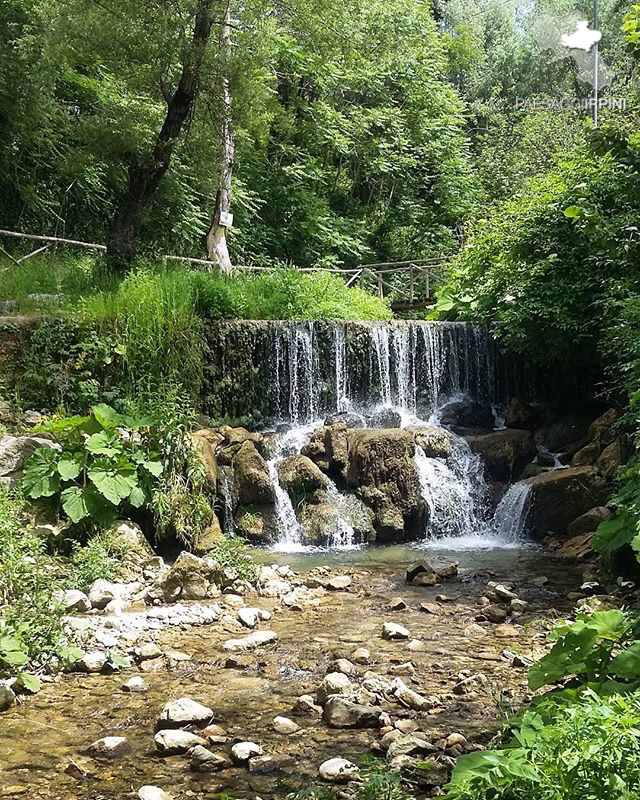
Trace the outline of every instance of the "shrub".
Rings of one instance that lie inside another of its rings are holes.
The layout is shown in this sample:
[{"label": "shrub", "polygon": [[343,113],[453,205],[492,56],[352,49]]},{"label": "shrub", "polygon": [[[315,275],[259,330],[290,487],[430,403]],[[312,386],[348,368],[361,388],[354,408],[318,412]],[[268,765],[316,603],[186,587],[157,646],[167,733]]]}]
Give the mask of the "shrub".
[{"label": "shrub", "polygon": [[128,554],[128,546],[126,542],[109,532],[100,532],[94,536],[83,546],[78,542],[74,542],[71,558],[71,571],[65,580],[65,586],[86,592],[96,579],[116,580],[122,576],[124,560]]},{"label": "shrub", "polygon": [[514,738],[505,749],[473,753],[459,758],[446,791],[447,797],[457,800],[529,800],[532,796],[542,800],[631,800],[637,796],[640,788],[640,699],[636,695],[624,696],[615,695],[604,700],[592,692],[587,692],[575,704],[527,713],[516,730]]},{"label": "shrub", "polygon": [[256,579],[256,568],[254,563],[247,551],[247,546],[244,540],[238,537],[220,540],[213,547],[208,554],[223,566],[235,570],[239,576],[247,580],[252,581]]},{"label": "shrub", "polygon": [[106,526],[131,508],[142,508],[150,503],[154,483],[162,473],[163,466],[158,453],[150,451],[147,446],[148,428],[152,420],[136,420],[119,414],[110,407],[104,404],[93,407],[90,417],[61,417],[43,426],[44,430],[54,435],[61,446],[61,450],[45,447],[36,449],[25,464],[23,488],[29,497],[47,505],[53,505],[73,523]]}]

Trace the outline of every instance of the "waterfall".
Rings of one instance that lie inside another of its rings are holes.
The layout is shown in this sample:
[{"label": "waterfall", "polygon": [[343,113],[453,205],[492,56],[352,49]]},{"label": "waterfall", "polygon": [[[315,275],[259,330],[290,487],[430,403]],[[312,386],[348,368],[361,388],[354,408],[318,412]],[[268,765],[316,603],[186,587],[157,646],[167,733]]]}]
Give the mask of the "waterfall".
[{"label": "waterfall", "polygon": [[232,470],[229,468],[221,468],[219,473],[220,481],[220,492],[222,496],[224,505],[223,508],[223,532],[225,536],[230,537],[234,536],[235,532],[233,514],[233,483]]},{"label": "waterfall", "polygon": [[483,476],[483,468],[478,456],[473,454],[465,441],[455,436],[453,452],[449,458],[429,458],[420,446],[416,445],[415,461],[423,497],[427,505],[428,515],[426,530],[428,538],[443,538],[479,535],[486,533],[484,509],[484,498],[486,487]]},{"label": "waterfall", "polygon": [[498,536],[506,542],[515,543],[523,540],[526,532],[526,524],[530,502],[530,485],[522,481],[512,485],[501,500],[494,514],[493,526]]},{"label": "waterfall", "polygon": [[287,552],[301,550],[301,528],[296,516],[289,494],[279,483],[277,465],[281,459],[271,459],[267,464],[275,494],[275,512],[277,523],[277,528],[280,535],[278,543],[278,549]]},{"label": "waterfall", "polygon": [[392,401],[391,392],[391,367],[389,343],[389,328],[385,325],[375,325],[371,331],[371,343],[377,368],[378,378],[378,396],[381,403],[386,406],[391,406]]},{"label": "waterfall", "polygon": [[335,395],[336,410],[340,412],[348,410],[352,404],[349,399],[347,362],[346,347],[346,339],[344,326],[337,324],[334,331]]}]

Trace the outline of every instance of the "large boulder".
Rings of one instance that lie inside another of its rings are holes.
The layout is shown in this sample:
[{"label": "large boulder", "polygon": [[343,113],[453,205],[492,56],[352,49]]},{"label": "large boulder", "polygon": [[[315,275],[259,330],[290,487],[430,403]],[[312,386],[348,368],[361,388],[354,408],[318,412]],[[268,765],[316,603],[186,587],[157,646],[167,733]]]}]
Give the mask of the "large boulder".
[{"label": "large boulder", "polygon": [[242,443],[232,459],[234,486],[237,493],[238,500],[241,505],[273,505],[275,501],[275,495],[268,467],[264,459],[260,454],[252,441],[247,440]]},{"label": "large boulder", "polygon": [[17,487],[21,484],[23,470],[25,463],[35,450],[41,448],[49,448],[61,451],[61,445],[47,438],[35,436],[21,436],[5,435],[0,438],[0,482],[11,488]]},{"label": "large boulder", "polygon": [[455,429],[473,429],[492,430],[495,425],[495,419],[491,407],[488,403],[484,404],[468,399],[451,401],[440,409],[440,424]]},{"label": "large boulder", "polygon": [[400,428],[402,423],[402,417],[399,411],[390,407],[387,407],[376,410],[371,416],[369,420],[370,427],[375,428],[387,429],[392,428]]},{"label": "large boulder", "polygon": [[619,468],[626,463],[632,454],[632,450],[625,436],[620,436],[610,444],[606,446],[596,461],[596,467],[606,479],[610,479],[614,478]]},{"label": "large boulder", "polygon": [[[414,459],[415,449],[414,435],[400,429],[384,429],[380,430],[352,430],[348,431],[349,453],[349,463],[346,475],[347,484],[359,490],[359,494],[376,513],[376,531],[380,539],[411,537],[420,534],[424,507],[424,502],[421,495],[419,479]],[[380,519],[381,513],[395,518],[394,525],[389,525]],[[402,531],[397,521],[402,518]]]},{"label": "large boulder", "polygon": [[170,569],[162,573],[157,580],[155,587],[161,598],[168,602],[178,600],[200,600],[204,599],[222,585],[225,580],[222,568],[216,560],[209,558],[200,558],[193,554],[182,551]]},{"label": "large boulder", "polygon": [[127,546],[127,558],[134,561],[147,560],[155,555],[154,551],[139,525],[129,520],[117,520],[109,527],[109,534],[116,538]]},{"label": "large boulder", "polygon": [[586,444],[587,440],[588,424],[586,420],[577,418],[558,421],[542,428],[537,431],[535,437],[536,443],[545,449],[552,453],[564,452],[572,446],[580,442]]},{"label": "large boulder", "polygon": [[505,424],[507,428],[534,431],[540,422],[541,410],[530,405],[518,398],[514,398],[509,403],[506,411]]},{"label": "large boulder", "polygon": [[301,451],[302,455],[308,456],[321,470],[335,477],[344,479],[348,465],[349,456],[348,435],[348,428],[345,422],[337,422],[314,431],[309,441]]},{"label": "large boulder", "polygon": [[536,455],[536,449],[532,433],[528,430],[506,429],[485,434],[465,437],[473,452],[479,455],[483,460],[487,476],[495,481],[511,481],[519,476],[522,470]]},{"label": "large boulder", "polygon": [[416,445],[422,448],[428,458],[447,458],[452,455],[454,444],[452,436],[449,432],[440,427],[428,425],[421,426],[412,426],[404,429],[413,435]]},{"label": "large boulder", "polygon": [[295,455],[284,459],[278,465],[278,476],[280,484],[288,493],[295,508],[301,503],[316,502],[322,500],[323,492],[329,485],[329,480],[316,464],[309,457],[302,455]]},{"label": "large boulder", "polygon": [[553,470],[525,481],[531,488],[531,499],[528,520],[528,526],[533,536],[540,538],[551,532],[564,533],[571,522],[594,507],[601,504],[606,496],[606,482],[596,469],[589,467],[574,468]]},{"label": "large boulder", "polygon": [[366,427],[366,422],[364,417],[359,414],[351,412],[336,412],[326,417],[324,421],[324,426],[330,426],[339,423],[344,423],[347,428],[362,428]]},{"label": "large boulder", "polygon": [[264,507],[252,506],[250,507],[240,507],[236,512],[233,519],[234,528],[236,533],[254,544],[264,544],[272,541],[277,531],[277,519],[273,507]]},{"label": "large boulder", "polygon": [[207,487],[212,494],[216,494],[218,478],[218,466],[215,451],[219,444],[224,440],[224,436],[219,432],[213,429],[203,429],[193,433],[192,437],[193,445],[203,467]]},{"label": "large boulder", "polygon": [[578,517],[569,524],[567,528],[567,535],[574,537],[595,532],[599,525],[603,522],[611,518],[613,514],[609,509],[603,506],[598,506],[591,509]]}]

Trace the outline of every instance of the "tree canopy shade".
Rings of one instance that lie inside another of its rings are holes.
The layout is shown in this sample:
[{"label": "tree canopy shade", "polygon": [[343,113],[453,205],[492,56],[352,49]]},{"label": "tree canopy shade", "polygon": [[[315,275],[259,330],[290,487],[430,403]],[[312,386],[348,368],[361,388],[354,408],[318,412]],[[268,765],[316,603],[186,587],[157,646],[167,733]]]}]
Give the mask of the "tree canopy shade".
[{"label": "tree canopy shade", "polygon": [[[134,234],[143,249],[161,248],[201,254],[218,191],[224,75],[228,78],[236,146],[234,192],[235,227],[229,238],[234,260],[287,260],[302,264],[439,254],[456,249],[456,230],[472,209],[475,183],[464,132],[463,103],[446,79],[447,37],[437,29],[427,5],[403,0],[340,3],[335,0],[244,3],[230,6],[217,0],[199,3],[116,0],[100,4],[83,0],[5,0],[0,9],[2,60],[0,67],[0,189],[5,199],[0,210],[1,226],[108,241],[111,249],[129,255]],[[229,7],[232,44],[227,53],[219,30]]]}]

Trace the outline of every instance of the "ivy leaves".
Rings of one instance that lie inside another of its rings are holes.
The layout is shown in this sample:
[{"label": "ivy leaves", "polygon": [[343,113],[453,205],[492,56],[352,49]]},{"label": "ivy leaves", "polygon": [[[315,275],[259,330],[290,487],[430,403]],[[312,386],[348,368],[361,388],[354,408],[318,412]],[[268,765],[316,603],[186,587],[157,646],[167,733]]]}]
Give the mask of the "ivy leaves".
[{"label": "ivy leaves", "polygon": [[145,443],[144,427],[149,424],[149,420],[137,420],[121,415],[109,406],[103,404],[93,408],[90,416],[62,418],[52,421],[45,429],[59,438],[58,449],[43,447],[35,451],[26,463],[23,479],[23,487],[29,497],[39,500],[56,497],[64,513],[72,523],[77,524],[85,520],[102,525],[111,523],[126,506],[140,508],[150,501],[153,484],[163,473],[163,465],[156,453],[150,453]]}]

